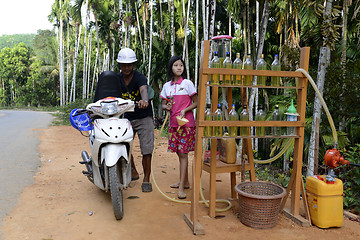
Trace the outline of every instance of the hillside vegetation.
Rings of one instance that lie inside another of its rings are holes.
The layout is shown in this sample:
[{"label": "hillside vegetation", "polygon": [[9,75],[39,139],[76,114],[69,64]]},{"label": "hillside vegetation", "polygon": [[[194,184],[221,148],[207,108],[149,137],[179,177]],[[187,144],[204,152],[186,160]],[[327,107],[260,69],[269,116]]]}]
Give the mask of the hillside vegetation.
[{"label": "hillside vegetation", "polygon": [[24,44],[31,47],[33,46],[33,41],[36,34],[15,34],[11,35],[4,35],[0,36],[0,50],[6,47],[12,48],[13,46],[18,44],[18,43],[22,42],[26,43]]}]

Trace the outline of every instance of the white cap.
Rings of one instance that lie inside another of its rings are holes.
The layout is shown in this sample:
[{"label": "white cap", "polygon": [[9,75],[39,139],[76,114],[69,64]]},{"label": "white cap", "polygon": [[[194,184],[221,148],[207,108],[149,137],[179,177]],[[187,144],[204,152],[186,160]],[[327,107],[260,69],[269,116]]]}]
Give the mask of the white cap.
[{"label": "white cap", "polygon": [[117,62],[120,63],[133,63],[137,61],[136,55],[134,51],[132,49],[128,48],[124,48],[120,50],[117,57]]}]

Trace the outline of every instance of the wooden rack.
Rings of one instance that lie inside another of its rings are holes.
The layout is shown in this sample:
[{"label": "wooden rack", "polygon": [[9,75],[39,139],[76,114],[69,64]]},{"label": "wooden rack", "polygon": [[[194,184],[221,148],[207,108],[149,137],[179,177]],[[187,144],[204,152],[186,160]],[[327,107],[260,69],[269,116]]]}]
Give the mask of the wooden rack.
[{"label": "wooden rack", "polygon": [[[221,137],[204,137],[204,127],[209,126],[222,126],[255,127],[259,126],[274,127],[296,127],[296,136],[290,136],[295,139],[294,148],[294,157],[293,170],[287,190],[286,188],[287,193],[282,202],[281,207],[286,215],[293,220],[303,226],[310,226],[310,218],[306,201],[306,196],[302,179],[302,166],[306,103],[307,91],[307,79],[301,72],[285,71],[253,70],[214,68],[209,68],[210,41],[202,41],[198,99],[198,107],[196,123],[197,129],[195,147],[195,151],[192,174],[192,192],[190,214],[185,214],[184,218],[194,234],[204,234],[204,229],[198,221],[198,213],[200,189],[200,181],[202,169],[210,174],[209,217],[215,217],[216,183],[216,174],[221,173],[229,173],[231,181],[231,197],[236,199],[236,193],[234,187],[236,184],[236,172],[240,171],[242,167],[247,171],[249,171],[250,181],[255,181],[255,171],[251,140],[255,136],[243,137],[238,136],[234,138],[243,138],[243,149],[247,153],[248,163],[243,166],[241,164],[226,164],[216,160],[217,142]],[[236,87],[241,88],[242,102],[246,103],[246,87],[297,89],[297,111],[299,114],[298,121],[294,122],[280,121],[205,121],[204,117],[206,97],[206,89],[209,85],[212,89],[212,112],[214,112],[218,103],[218,96],[219,88],[223,87],[227,88],[227,102],[232,104],[232,88]],[[227,74],[233,75],[270,76],[288,77],[299,79],[296,87],[251,86],[217,85],[208,83],[212,74],[218,74],[222,75]],[[308,71],[309,63],[310,47],[301,48],[300,67]],[[210,163],[203,163],[203,139],[210,138]],[[300,203],[300,195],[301,191],[306,212],[305,218],[299,215]],[[291,197],[290,209],[283,209],[290,193]],[[289,136],[266,136],[262,138],[289,138]]]}]

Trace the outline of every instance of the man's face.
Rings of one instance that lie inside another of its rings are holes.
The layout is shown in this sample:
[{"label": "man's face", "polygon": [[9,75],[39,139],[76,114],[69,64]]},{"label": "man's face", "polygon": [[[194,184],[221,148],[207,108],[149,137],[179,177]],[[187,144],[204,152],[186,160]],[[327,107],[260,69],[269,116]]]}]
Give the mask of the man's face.
[{"label": "man's face", "polygon": [[123,75],[127,76],[131,74],[133,72],[134,66],[136,64],[132,63],[119,63],[119,66],[123,74]]}]

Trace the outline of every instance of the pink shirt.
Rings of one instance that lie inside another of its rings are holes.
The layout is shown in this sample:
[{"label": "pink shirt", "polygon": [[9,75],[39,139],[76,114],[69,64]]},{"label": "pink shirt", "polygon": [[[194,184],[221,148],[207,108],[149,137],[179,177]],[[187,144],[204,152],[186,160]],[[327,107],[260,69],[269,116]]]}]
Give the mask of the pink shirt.
[{"label": "pink shirt", "polygon": [[[180,111],[191,105],[192,101],[191,97],[197,93],[193,82],[187,79],[183,79],[182,77],[175,83],[171,82],[173,81],[166,82],[160,94],[161,98],[166,99],[173,98],[174,103],[170,112],[170,127],[178,127],[176,116],[180,115]],[[196,125],[195,122],[194,115],[192,111],[185,112],[185,117],[190,121],[183,127],[193,127]]]}]

